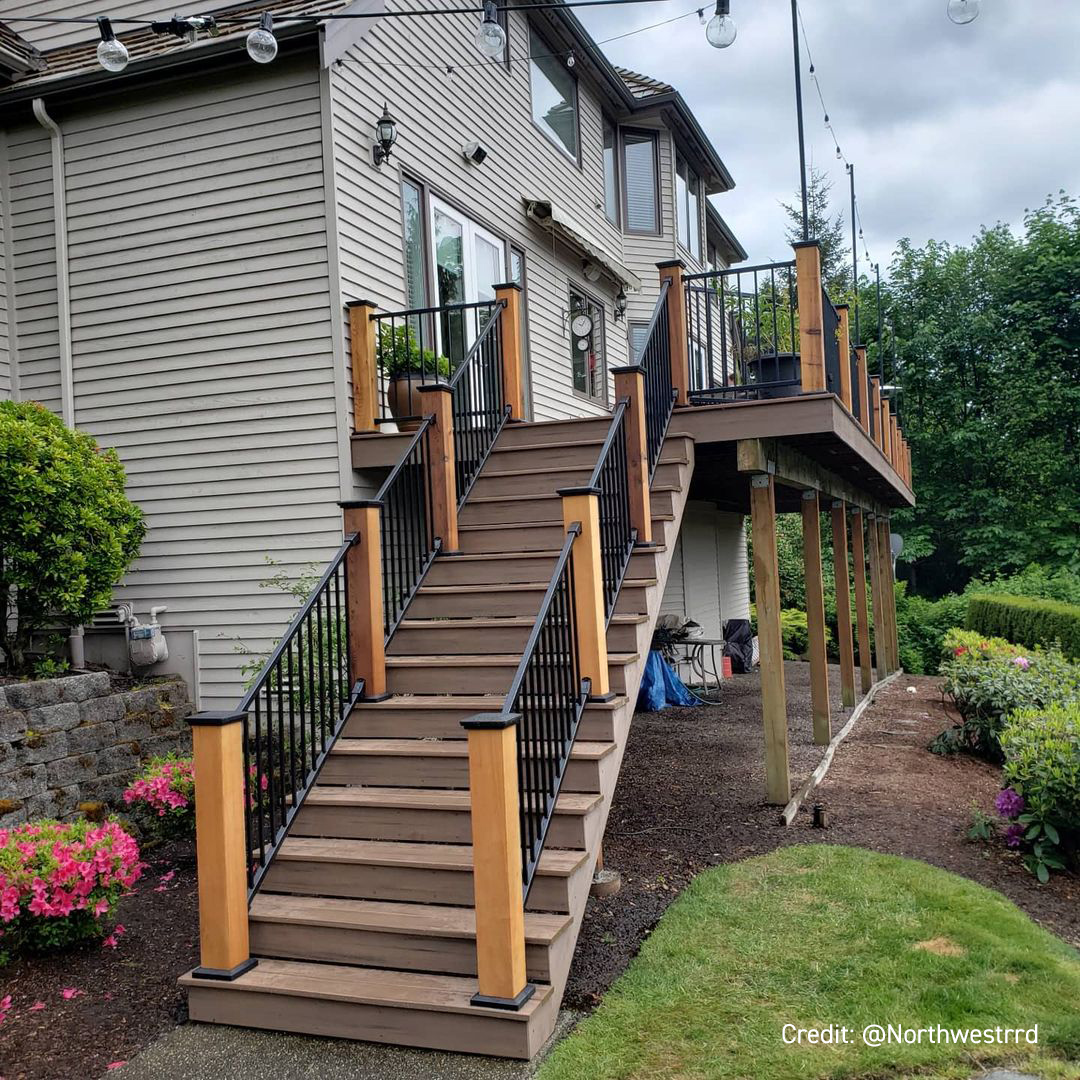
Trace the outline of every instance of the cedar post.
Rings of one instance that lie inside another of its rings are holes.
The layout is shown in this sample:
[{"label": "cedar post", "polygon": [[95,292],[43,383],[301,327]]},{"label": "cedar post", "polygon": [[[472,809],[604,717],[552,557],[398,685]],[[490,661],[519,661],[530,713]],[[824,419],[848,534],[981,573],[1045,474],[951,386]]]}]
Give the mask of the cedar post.
[{"label": "cedar post", "polygon": [[881,448],[887,460],[891,462],[892,433],[890,404],[887,398],[882,397],[881,402],[881,413],[880,411],[882,437]]},{"label": "cedar post", "polygon": [[796,257],[796,277],[798,305],[801,388],[803,393],[822,391],[826,390],[825,355],[823,331],[824,322],[820,246],[817,240],[793,243]]},{"label": "cedar post", "polygon": [[378,413],[378,375],[376,326],[372,316],[377,308],[374,302],[367,300],[351,301],[346,305],[349,319],[353,404],[353,426],[355,432],[371,432],[379,430],[374,420]]},{"label": "cedar post", "polygon": [[200,935],[200,964],[192,973],[194,977],[211,980],[232,981],[256,965],[256,960],[250,957],[245,826],[245,788],[243,742],[245,712],[202,712],[191,717],[195,779],[196,836]]},{"label": "cedar post", "polygon": [[881,423],[882,409],[882,402],[879,377],[873,375],[870,379],[870,400],[873,419],[873,438],[879,449],[883,449],[884,443]]},{"label": "cedar post", "polygon": [[478,993],[471,998],[471,1005],[517,1010],[532,996],[535,988],[526,981],[524,906],[520,837],[517,759],[517,728],[521,714],[479,714],[461,722],[468,733],[468,747]]},{"label": "cedar post", "polygon": [[900,437],[900,431],[897,418],[894,412],[891,418],[891,437],[890,442],[891,452],[890,459],[895,470],[899,471]]},{"label": "cedar post", "polygon": [[580,523],[581,532],[573,544],[571,555],[574,583],[575,624],[578,646],[581,677],[591,680],[590,700],[611,700],[606,633],[605,605],[600,543],[599,508],[599,487],[564,488],[557,492],[562,498],[564,525],[568,528],[575,523]]},{"label": "cedar post", "polygon": [[359,538],[349,549],[345,561],[349,626],[349,683],[353,686],[359,678],[364,680],[364,700],[383,700],[390,696],[386,689],[385,638],[382,580],[380,519],[381,501],[358,500],[339,503],[344,513],[344,532],[346,536],[355,535]]},{"label": "cedar post", "polygon": [[888,638],[890,671],[899,670],[898,634],[896,620],[895,593],[891,546],[891,525],[888,517],[879,517],[878,521],[882,555],[883,585],[885,592],[884,613]]},{"label": "cedar post", "polygon": [[817,745],[827,745],[832,740],[825,628],[824,599],[821,555],[820,510],[817,490],[809,489],[802,492],[803,547],[813,725],[814,740]]},{"label": "cedar post", "polygon": [[855,350],[856,358],[857,377],[859,382],[859,414],[858,418],[865,431],[869,434],[871,430],[870,421],[870,410],[872,406],[871,386],[868,375],[867,359],[865,346],[857,346]]},{"label": "cedar post", "polygon": [[670,285],[667,296],[667,305],[669,332],[669,344],[672,384],[675,391],[675,406],[687,406],[688,400],[690,371],[686,321],[685,293],[683,277],[686,267],[684,261],[676,259],[658,263],[661,282],[669,279]]},{"label": "cedar post", "polygon": [[772,474],[758,473],[750,476],[752,540],[755,575],[755,595],[760,653],[761,688],[765,741],[766,799],[769,803],[784,805],[791,799],[783,651],[780,617],[779,573],[776,534],[775,489]]},{"label": "cedar post", "polygon": [[845,502],[841,500],[833,500],[831,507],[831,516],[833,540],[835,591],[840,660],[842,705],[849,708],[854,706],[856,699],[854,673],[854,650],[851,615],[851,597],[848,561],[847,519]]},{"label": "cedar post", "polygon": [[494,286],[497,301],[504,301],[506,305],[501,314],[501,340],[502,380],[504,404],[510,406],[509,421],[525,420],[524,385],[525,378],[523,345],[522,288],[518,283],[510,282]]},{"label": "cedar post", "polygon": [[850,312],[848,304],[835,305],[839,320],[838,338],[840,354],[840,399],[850,413],[853,409],[853,400],[850,359],[851,353],[849,324]]},{"label": "cedar post", "polygon": [[867,514],[867,543],[870,571],[872,595],[874,642],[874,657],[877,680],[884,679],[888,673],[887,650],[887,638],[884,619],[884,587],[882,577],[879,534],[875,515]]},{"label": "cedar post", "polygon": [[442,538],[442,554],[456,554],[459,549],[457,509],[457,497],[452,399],[453,390],[446,382],[419,386],[423,414],[433,418],[426,431],[427,467],[427,482],[431,500],[432,520],[431,524],[432,536]]},{"label": "cedar post", "polygon": [[644,386],[644,367],[638,364],[613,369],[616,402],[625,399],[628,403],[625,419],[626,446],[631,526],[637,530],[637,543],[641,545],[652,544],[651,512],[645,419]]},{"label": "cedar post", "polygon": [[864,524],[862,509],[855,506],[852,511],[852,555],[854,576],[856,607],[856,628],[859,650],[861,689],[864,694],[870,690],[873,680],[866,582],[866,553],[864,539]]}]

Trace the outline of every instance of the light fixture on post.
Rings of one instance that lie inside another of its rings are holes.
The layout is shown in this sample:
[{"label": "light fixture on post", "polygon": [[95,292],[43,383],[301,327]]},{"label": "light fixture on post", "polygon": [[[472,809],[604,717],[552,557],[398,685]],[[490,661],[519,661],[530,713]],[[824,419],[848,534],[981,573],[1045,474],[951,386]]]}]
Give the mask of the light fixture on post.
[{"label": "light fixture on post", "polygon": [[261,16],[259,26],[248,34],[246,40],[246,50],[251,59],[258,63],[263,64],[271,62],[276,58],[278,50],[278,43],[272,32],[273,24],[272,14],[265,12]]},{"label": "light fixture on post", "polygon": [[947,16],[954,24],[961,25],[969,24],[977,18],[980,10],[980,0],[948,0],[947,9]]},{"label": "light fixture on post", "polygon": [[373,162],[376,166],[380,166],[390,158],[392,148],[398,137],[396,122],[389,113],[387,104],[384,102],[383,114],[376,123],[375,128],[376,145],[372,149]]},{"label": "light fixture on post", "polygon": [[730,14],[730,0],[717,0],[715,13],[708,23],[706,29],[706,37],[709,44],[718,49],[727,48],[735,41],[737,34],[737,27]]},{"label": "light fixture on post", "polygon": [[484,0],[483,9],[483,20],[477,28],[474,37],[475,44],[480,53],[489,59],[496,60],[504,55],[507,41],[506,34],[499,22],[497,8],[495,0]]},{"label": "light fixture on post", "polygon": [[627,305],[627,296],[623,287],[621,287],[614,301],[614,321],[619,323],[625,316]]},{"label": "light fixture on post", "polygon": [[109,19],[105,17],[99,17],[97,21],[101,38],[96,51],[97,60],[106,71],[117,73],[125,69],[129,61],[129,54],[127,49],[115,36]]}]

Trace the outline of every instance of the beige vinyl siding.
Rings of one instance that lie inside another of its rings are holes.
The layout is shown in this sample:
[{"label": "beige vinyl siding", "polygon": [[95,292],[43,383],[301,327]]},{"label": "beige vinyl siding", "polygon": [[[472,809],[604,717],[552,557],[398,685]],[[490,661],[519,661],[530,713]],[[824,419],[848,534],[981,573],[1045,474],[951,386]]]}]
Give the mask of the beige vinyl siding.
[{"label": "beige vinyl siding", "polygon": [[734,619],[749,619],[751,602],[745,520],[741,514],[722,512],[717,514],[717,545],[720,576],[721,615],[724,622]]},{"label": "beige vinyl siding", "polygon": [[91,109],[55,116],[64,129],[76,424],[119,452],[128,473],[129,495],[144,509],[149,527],[139,560],[115,594],[144,618],[151,604],[168,604],[165,629],[199,629],[203,702],[211,708],[234,704],[242,691],[239,649],[266,652],[296,606],[291,597],[258,584],[272,575],[268,557],[295,576],[310,562],[323,564],[340,541],[339,480],[318,68],[313,52],[302,60],[281,60],[266,68],[245,65],[196,80],[178,81],[131,98],[97,101]]},{"label": "beige vinyl siding", "polygon": [[[581,275],[581,258],[560,249],[553,255],[551,235],[527,219],[522,197],[527,194],[560,202],[615,258],[622,258],[622,236],[603,214],[602,114],[597,97],[584,77],[578,81],[581,130],[580,169],[532,123],[528,63],[478,65],[473,39],[477,18],[463,16],[417,22],[398,18],[381,21],[332,74],[332,83],[344,300],[371,298],[387,311],[405,305],[400,183],[402,170],[429,185],[434,194],[447,198],[479,223],[524,250],[526,258],[529,342],[534,417],[539,420],[595,413],[600,409],[571,392],[570,337],[565,317],[571,280],[604,303],[608,367],[626,362],[625,324],[614,324],[612,301],[617,288],[607,280],[591,285]],[[390,162],[378,169],[371,162],[373,127],[385,100],[398,123],[399,139]],[[511,56],[528,55],[528,25],[524,15],[509,13]],[[463,144],[478,139],[488,151],[488,159],[478,167],[462,158]],[[432,64],[434,69],[401,66],[418,64]],[[353,62],[376,60],[379,67]]]},{"label": "beige vinyl siding", "polygon": [[[103,11],[100,4],[93,5],[52,0],[46,2],[20,3],[16,0],[4,0],[0,5],[0,21],[9,15],[19,15],[95,18],[103,13],[135,19],[170,19],[175,12],[175,8],[164,8],[160,3],[137,0],[126,1],[118,12]],[[95,41],[100,38],[96,26],[81,24],[54,24],[25,22],[13,19],[10,27],[21,36],[42,51],[87,41]],[[123,38],[125,27],[119,19],[114,29],[119,37]]]}]

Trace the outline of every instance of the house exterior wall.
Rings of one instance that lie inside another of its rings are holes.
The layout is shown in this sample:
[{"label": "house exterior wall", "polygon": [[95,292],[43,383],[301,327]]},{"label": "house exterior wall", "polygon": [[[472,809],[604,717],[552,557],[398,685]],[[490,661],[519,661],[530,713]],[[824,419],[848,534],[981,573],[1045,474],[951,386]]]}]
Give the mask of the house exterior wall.
[{"label": "house exterior wall", "polygon": [[[259,585],[279,568],[294,576],[311,563],[322,566],[341,540],[339,455],[348,435],[335,389],[335,360],[325,197],[319,71],[314,51],[264,68],[248,64],[123,95],[90,100],[82,107],[50,110],[63,130],[75,424],[118,451],[128,473],[128,495],[144,509],[149,528],[140,557],[115,594],[144,618],[150,605],[168,604],[165,629],[200,629],[202,700],[207,707],[231,706],[242,693],[239,649],[265,653],[296,607],[294,598]],[[45,370],[45,357],[56,358],[56,280],[49,143],[43,129],[26,125],[8,132],[21,394],[58,410],[57,372]]]},{"label": "house exterior wall", "polygon": [[[42,51],[78,43],[87,40],[88,27],[84,24],[59,23],[55,24],[26,22],[12,19],[12,28],[23,38]],[[102,14],[101,6],[88,3],[53,0],[32,5],[22,4],[15,0],[0,0],[0,21],[6,16],[31,15],[38,17],[54,16],[61,18],[94,18]],[[153,0],[132,0],[123,4],[122,13],[125,18],[150,20],[155,19],[169,20],[175,12],[175,8],[168,8]],[[96,33],[95,28],[89,27],[89,33]],[[118,23],[116,28],[119,32],[123,27]]]}]

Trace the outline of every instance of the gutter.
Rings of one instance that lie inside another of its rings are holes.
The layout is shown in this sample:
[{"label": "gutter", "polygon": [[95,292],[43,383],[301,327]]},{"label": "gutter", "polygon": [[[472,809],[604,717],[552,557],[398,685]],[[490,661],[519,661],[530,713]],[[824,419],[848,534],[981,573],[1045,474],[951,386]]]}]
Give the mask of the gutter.
[{"label": "gutter", "polygon": [[58,124],[48,115],[43,98],[35,98],[32,103],[33,113],[39,124],[49,133],[51,145],[55,251],[61,404],[62,419],[68,427],[75,427],[74,405],[72,343],[65,172],[63,134]]}]

